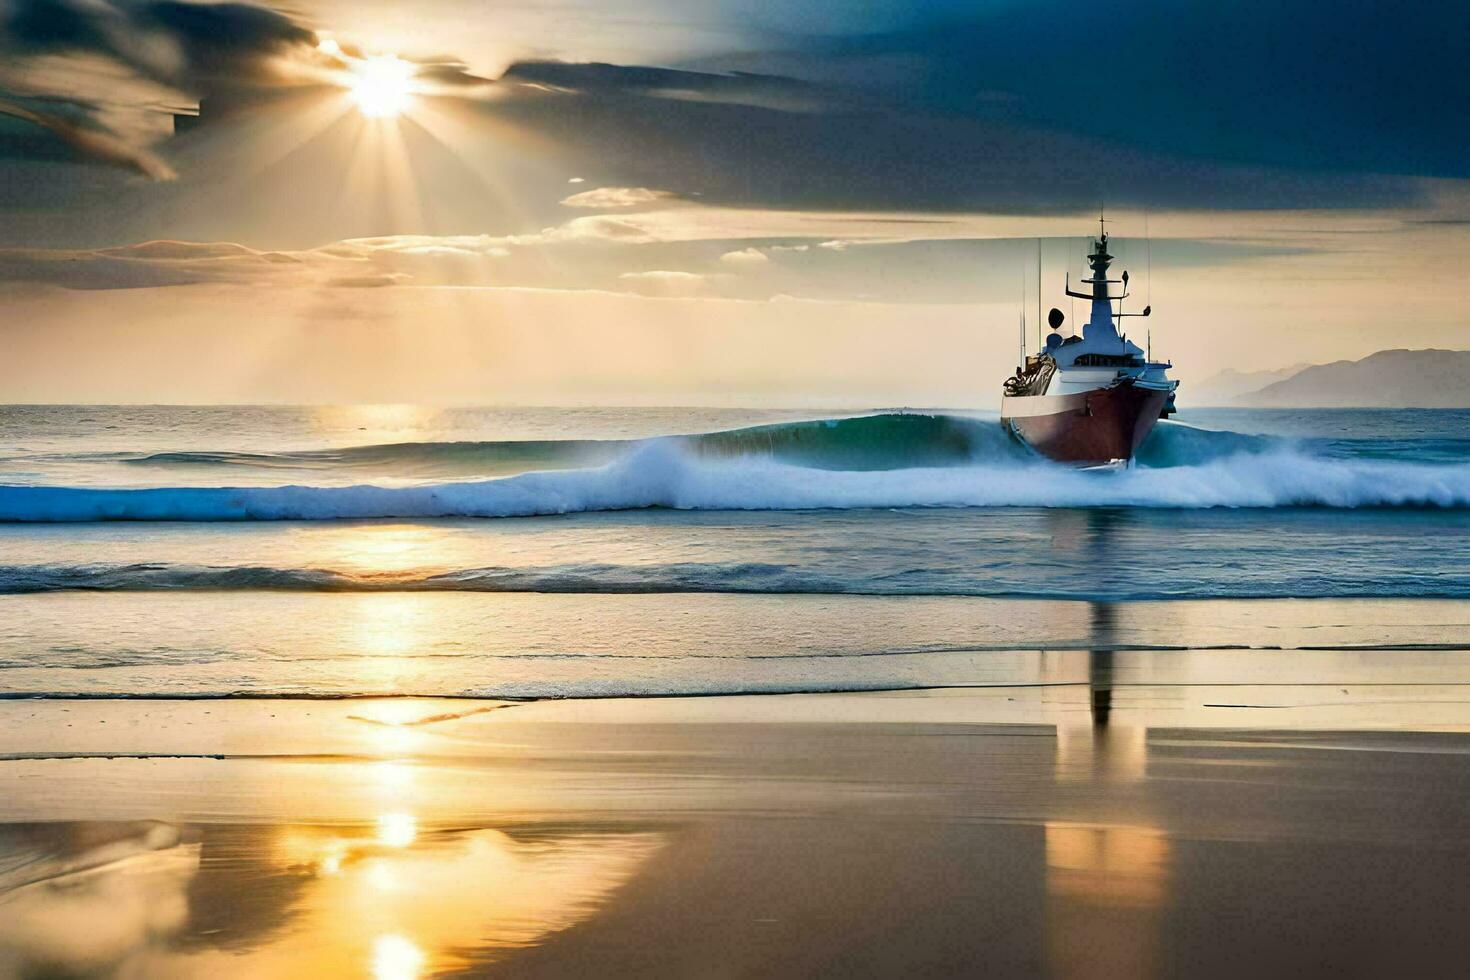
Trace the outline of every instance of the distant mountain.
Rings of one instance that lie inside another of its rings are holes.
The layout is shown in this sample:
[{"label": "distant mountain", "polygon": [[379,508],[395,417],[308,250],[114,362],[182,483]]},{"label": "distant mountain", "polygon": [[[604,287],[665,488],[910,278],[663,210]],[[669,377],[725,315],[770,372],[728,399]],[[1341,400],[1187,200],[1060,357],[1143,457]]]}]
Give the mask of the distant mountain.
[{"label": "distant mountain", "polygon": [[1313,365],[1301,363],[1287,368],[1273,370],[1244,372],[1228,369],[1219,372],[1203,381],[1189,384],[1187,390],[1187,400],[1192,407],[1217,407],[1234,405],[1240,396],[1255,392],[1275,382],[1288,378]]},{"label": "distant mountain", "polygon": [[1470,407],[1470,350],[1383,350],[1357,361],[1341,361],[1306,367],[1255,391],[1238,396],[1233,403],[1242,407]]}]

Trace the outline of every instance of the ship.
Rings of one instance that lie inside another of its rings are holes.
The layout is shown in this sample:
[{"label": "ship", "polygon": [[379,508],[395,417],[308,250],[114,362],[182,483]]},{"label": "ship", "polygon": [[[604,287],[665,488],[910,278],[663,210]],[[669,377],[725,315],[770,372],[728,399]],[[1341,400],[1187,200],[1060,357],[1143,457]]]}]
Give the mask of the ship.
[{"label": "ship", "polygon": [[1106,221],[1100,220],[1100,233],[1086,258],[1091,274],[1074,290],[1068,275],[1065,295],[1090,301],[1090,315],[1080,335],[1063,336],[1060,331],[1066,316],[1054,307],[1047,318],[1051,330],[1038,354],[1026,357],[1024,318],[1022,329],[1022,364],[1004,381],[1000,421],[1013,438],[1038,455],[1057,462],[1082,467],[1116,467],[1129,465],[1157,422],[1173,413],[1178,382],[1167,377],[1173,362],[1158,362],[1121,332],[1119,325],[1128,316],[1149,317],[1151,305],[1136,313],[1124,313],[1123,304],[1128,295],[1128,272],[1115,279],[1108,278],[1112,263]]}]

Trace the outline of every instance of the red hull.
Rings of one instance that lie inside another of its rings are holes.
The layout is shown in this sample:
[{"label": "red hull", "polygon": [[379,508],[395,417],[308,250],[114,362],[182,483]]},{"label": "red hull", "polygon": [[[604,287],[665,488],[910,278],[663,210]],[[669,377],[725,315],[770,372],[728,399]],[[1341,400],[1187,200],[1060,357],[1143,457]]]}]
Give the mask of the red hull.
[{"label": "red hull", "polygon": [[[1131,384],[1122,384],[1085,393],[1046,400],[1056,402],[1058,411],[1046,414],[1017,414],[1001,417],[1016,437],[1036,452],[1056,461],[1073,464],[1098,465],[1120,460],[1131,460],[1157,420],[1168,396],[1166,392],[1138,388]],[[1030,398],[1015,398],[1007,402],[1026,403]]]}]

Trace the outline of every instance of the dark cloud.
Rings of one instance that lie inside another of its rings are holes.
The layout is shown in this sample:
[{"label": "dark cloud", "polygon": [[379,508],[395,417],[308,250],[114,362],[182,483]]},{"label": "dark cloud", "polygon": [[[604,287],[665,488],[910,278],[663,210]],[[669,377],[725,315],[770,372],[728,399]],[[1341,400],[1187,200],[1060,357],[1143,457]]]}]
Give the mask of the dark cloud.
[{"label": "dark cloud", "polygon": [[598,164],[607,179],[630,185],[660,187],[707,202],[803,208],[969,210],[1020,212],[1086,211],[1102,203],[1157,207],[1274,208],[1408,205],[1418,200],[1419,189],[1410,182],[1378,175],[1233,163],[979,113],[966,115],[922,100],[901,106],[892,98],[846,98],[792,112],[754,99],[670,99],[669,91],[742,91],[780,91],[785,79],[637,69],[611,71],[608,65],[513,65],[504,79],[555,81],[555,88],[487,102],[483,110],[513,121]]},{"label": "dark cloud", "polygon": [[489,85],[490,80],[471,72],[466,64],[452,59],[428,59],[414,59],[416,65],[415,78],[420,85],[432,91],[438,91],[442,94],[448,94],[459,88],[476,88]]},{"label": "dark cloud", "polygon": [[35,124],[53,133],[68,146],[84,157],[133,171],[156,180],[173,180],[176,176],[172,167],[147,149],[133,145],[118,137],[96,128],[74,122],[56,114],[28,108],[15,102],[0,99],[0,114]]},{"label": "dark cloud", "polygon": [[[7,97],[8,114],[48,129],[81,157],[130,168],[154,179],[171,179],[172,168],[147,146],[167,131],[159,97],[183,106],[194,100],[300,82],[282,73],[285,54],[305,63],[316,57],[316,34],[289,16],[263,7],[239,3],[186,3],[173,0],[14,0],[0,10],[0,84],[81,108],[85,117],[80,123]],[[38,72],[31,69],[36,58],[67,58],[65,70],[50,64]]]},{"label": "dark cloud", "polygon": [[263,7],[238,3],[186,3],[173,0],[14,0],[0,30],[4,48],[13,56],[44,54],[92,54],[109,58],[152,80],[173,86],[198,97],[220,87],[231,87],[274,80],[268,59],[293,47],[315,45],[315,33],[284,14]]},{"label": "dark cloud", "polygon": [[1218,161],[1335,171],[1373,171],[1458,177],[1470,176],[1464,134],[1470,126],[1470,6],[1464,3],[1399,5],[1370,0],[1238,0],[1228,3],[1181,3],[1175,0],[1083,5],[1066,0],[918,8],[904,30],[815,35],[787,46],[695,64],[781,73],[863,90],[894,102],[964,117],[1006,119],[1160,151]]},{"label": "dark cloud", "polygon": [[641,66],[631,66],[600,63],[574,63],[538,60],[514,63],[499,80],[505,85],[527,85],[549,90],[603,97],[632,95],[674,100],[721,102],[767,107],[780,110],[799,111],[824,107],[842,99],[841,93],[791,78],[745,72],[714,73]]}]

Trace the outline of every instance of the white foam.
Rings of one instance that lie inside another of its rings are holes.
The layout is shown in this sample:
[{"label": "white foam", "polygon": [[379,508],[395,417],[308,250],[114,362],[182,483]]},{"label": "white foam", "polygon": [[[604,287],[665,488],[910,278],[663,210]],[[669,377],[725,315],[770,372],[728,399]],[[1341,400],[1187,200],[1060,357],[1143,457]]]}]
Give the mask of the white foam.
[{"label": "white foam", "polygon": [[673,440],[657,440],[606,466],[592,469],[528,473],[494,480],[407,486],[111,489],[0,487],[0,521],[182,520],[189,521],[527,516],[654,507],[702,510],[758,510],[1014,506],[1059,507],[1118,506],[1169,508],[1317,506],[1340,508],[1394,506],[1470,507],[1470,464],[1438,465],[1316,457],[1288,448],[1266,453],[1238,453],[1193,465],[1089,473],[1044,463],[987,463],[963,466],[872,471],[835,471],[796,466],[758,457],[718,460],[693,458]]}]

